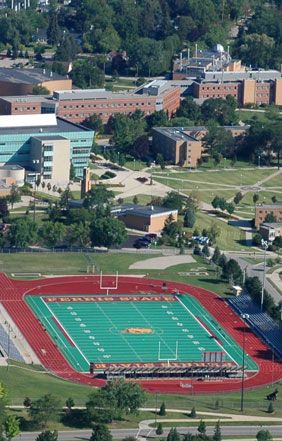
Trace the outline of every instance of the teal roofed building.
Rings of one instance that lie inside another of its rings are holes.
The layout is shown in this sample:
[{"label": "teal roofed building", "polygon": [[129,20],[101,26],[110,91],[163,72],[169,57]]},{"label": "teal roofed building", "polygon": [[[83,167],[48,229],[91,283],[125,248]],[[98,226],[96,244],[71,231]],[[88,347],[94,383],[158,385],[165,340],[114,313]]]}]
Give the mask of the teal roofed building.
[{"label": "teal roofed building", "polygon": [[26,169],[27,178],[30,182],[39,176],[43,180],[51,180],[53,184],[64,185],[69,179],[70,164],[72,163],[77,177],[82,177],[84,168],[87,167],[94,137],[94,131],[70,122],[58,117],[54,114],[37,114],[33,115],[4,115],[0,116],[0,165],[11,164],[18,164]]}]

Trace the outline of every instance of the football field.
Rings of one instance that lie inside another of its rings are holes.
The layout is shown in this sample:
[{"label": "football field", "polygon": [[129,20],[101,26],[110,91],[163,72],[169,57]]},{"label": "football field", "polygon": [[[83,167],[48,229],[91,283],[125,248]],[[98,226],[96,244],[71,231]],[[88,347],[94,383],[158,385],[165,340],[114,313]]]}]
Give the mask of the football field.
[{"label": "football field", "polygon": [[[196,299],[188,295],[126,295],[100,296],[94,295],[46,296],[27,296],[26,301],[61,351],[76,370],[82,372],[88,372],[90,363],[100,364],[133,363],[156,363],[161,361],[194,362],[202,362],[205,352],[224,353],[224,361],[234,363],[238,365],[242,365],[242,350],[238,345],[200,304]],[[249,370],[257,370],[257,365],[246,355],[246,365]]]}]

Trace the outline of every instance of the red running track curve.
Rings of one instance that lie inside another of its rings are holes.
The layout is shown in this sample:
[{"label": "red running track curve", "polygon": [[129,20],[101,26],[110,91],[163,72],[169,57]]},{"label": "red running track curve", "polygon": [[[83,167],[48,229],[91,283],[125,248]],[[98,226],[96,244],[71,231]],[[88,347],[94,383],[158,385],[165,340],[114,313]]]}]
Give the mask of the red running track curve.
[{"label": "red running track curve", "polygon": [[[0,273],[0,301],[31,346],[44,367],[52,373],[64,379],[94,386],[101,386],[105,384],[104,380],[93,378],[88,374],[83,374],[75,371],[61,353],[24,300],[24,296],[28,294],[34,295],[105,294],[105,289],[100,289],[99,276],[74,276],[58,277],[26,281],[9,279],[5,274]],[[224,329],[242,346],[243,337],[243,327],[246,326],[239,316],[233,311],[225,301],[214,293],[198,287],[174,282],[166,282],[166,291],[163,287],[163,281],[125,276],[120,276],[118,288],[113,294],[123,294],[150,293],[154,294],[179,292],[183,294],[188,293],[196,298],[211,314]],[[241,390],[241,381],[237,379],[209,380],[199,382],[195,380],[191,385],[191,380],[167,379],[161,380],[156,379],[152,380],[140,380],[139,383],[147,390],[153,392],[190,394],[228,392]],[[259,371],[253,375],[245,379],[245,388],[249,389],[263,386],[277,381],[282,378],[282,365],[280,361],[272,359],[271,351],[248,327],[246,335],[246,351],[255,361],[259,367]],[[103,286],[114,284],[113,277],[108,276],[103,278]]]}]

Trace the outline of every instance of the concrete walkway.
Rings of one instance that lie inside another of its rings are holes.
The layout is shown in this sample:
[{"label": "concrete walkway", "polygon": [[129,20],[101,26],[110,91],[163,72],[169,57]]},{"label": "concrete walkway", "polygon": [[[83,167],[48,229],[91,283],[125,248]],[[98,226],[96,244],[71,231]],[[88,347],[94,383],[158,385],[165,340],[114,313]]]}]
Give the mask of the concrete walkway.
[{"label": "concrete walkway", "polygon": [[136,269],[134,270],[140,269],[144,270],[146,269],[151,270],[155,269],[160,270],[168,268],[175,265],[191,263],[195,262],[194,258],[190,255],[175,255],[173,256],[167,256],[151,258],[133,263],[134,264],[130,265],[129,269]]}]

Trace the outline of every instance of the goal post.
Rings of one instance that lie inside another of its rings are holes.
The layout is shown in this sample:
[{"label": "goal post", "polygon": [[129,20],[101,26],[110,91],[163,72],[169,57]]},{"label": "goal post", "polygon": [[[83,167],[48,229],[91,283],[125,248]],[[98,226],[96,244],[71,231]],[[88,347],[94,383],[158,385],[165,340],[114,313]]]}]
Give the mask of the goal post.
[{"label": "goal post", "polygon": [[115,275],[110,275],[104,276],[105,277],[113,277],[112,283],[107,285],[108,284],[103,284],[103,279],[103,274],[101,270],[100,275],[100,281],[99,286],[100,290],[106,290],[106,294],[109,295],[109,291],[118,289],[119,277],[118,270]]},{"label": "goal post", "polygon": [[161,362],[167,362],[168,367],[170,364],[170,362],[177,361],[178,359],[178,340],[177,342],[176,340],[175,349],[174,357],[168,358],[162,358],[161,355],[161,343],[159,340],[158,351],[158,361]]}]

